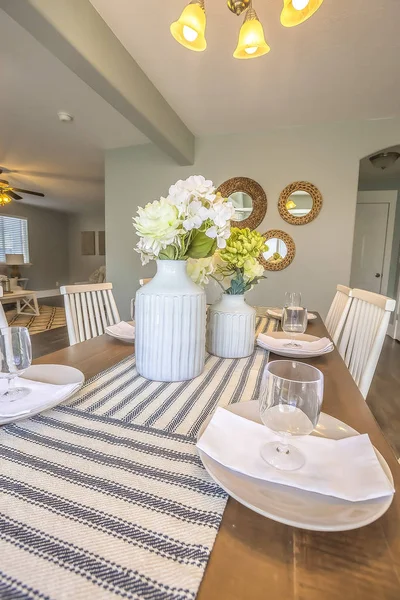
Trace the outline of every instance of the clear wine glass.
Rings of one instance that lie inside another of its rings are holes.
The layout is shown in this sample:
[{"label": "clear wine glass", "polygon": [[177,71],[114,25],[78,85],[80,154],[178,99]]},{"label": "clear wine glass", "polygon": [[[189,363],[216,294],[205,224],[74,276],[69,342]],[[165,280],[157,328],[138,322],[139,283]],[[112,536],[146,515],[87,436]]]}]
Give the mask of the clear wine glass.
[{"label": "clear wine glass", "polygon": [[23,327],[9,327],[0,329],[0,378],[7,379],[7,390],[0,395],[0,402],[13,402],[27,396],[30,392],[29,388],[25,387],[15,387],[14,382],[15,378],[23,374],[26,369],[31,365],[32,356],[30,335],[27,328]]},{"label": "clear wine glass", "polygon": [[293,338],[286,344],[284,344],[285,347],[294,348],[298,348],[302,346],[294,340],[296,339],[296,334],[304,334],[307,328],[308,318],[307,309],[299,306],[285,306],[283,309],[281,325],[282,325],[282,330]]},{"label": "clear wine glass", "polygon": [[322,406],[324,383],[324,376],[318,369],[307,364],[293,361],[273,361],[267,365],[264,371],[259,400],[260,416],[264,425],[281,436],[280,441],[265,444],[261,450],[261,455],[264,460],[276,468],[283,470],[297,470],[305,464],[305,457],[299,450],[288,442],[291,436],[310,435],[317,424]]}]

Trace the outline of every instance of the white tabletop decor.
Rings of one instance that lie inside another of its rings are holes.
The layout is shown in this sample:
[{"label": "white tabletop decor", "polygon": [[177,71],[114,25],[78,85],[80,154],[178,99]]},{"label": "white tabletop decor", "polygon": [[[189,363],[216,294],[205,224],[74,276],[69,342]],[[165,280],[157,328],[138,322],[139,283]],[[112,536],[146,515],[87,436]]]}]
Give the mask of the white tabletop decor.
[{"label": "white tabletop decor", "polygon": [[263,253],[268,249],[265,243],[265,239],[259,232],[248,229],[232,228],[226,247],[218,251],[213,258],[214,270],[212,277],[217,280],[224,292],[218,302],[210,307],[207,331],[207,349],[210,353],[223,358],[239,358],[249,356],[254,351],[255,333],[255,321],[256,311],[245,302],[244,294],[263,278],[264,269],[257,259]]},{"label": "white tabletop decor", "polygon": [[155,381],[179,381],[191,379],[201,374],[204,368],[206,303],[204,290],[187,275],[186,264],[188,259],[210,259],[218,247],[223,250],[230,235],[230,220],[234,213],[233,205],[216,192],[213,183],[201,176],[193,176],[170,187],[168,196],[139,208],[134,224],[139,240],[136,249],[141,255],[142,265],[152,260],[157,260],[157,274],[150,282],[137,291],[135,307],[135,347],[138,372],[145,378]]}]

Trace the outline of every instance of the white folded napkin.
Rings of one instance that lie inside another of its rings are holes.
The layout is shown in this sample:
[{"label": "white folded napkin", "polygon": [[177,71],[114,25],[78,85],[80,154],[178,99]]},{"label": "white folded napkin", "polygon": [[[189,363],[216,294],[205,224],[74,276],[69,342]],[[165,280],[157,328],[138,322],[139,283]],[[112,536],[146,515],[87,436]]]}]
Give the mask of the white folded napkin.
[{"label": "white folded napkin", "polygon": [[117,338],[121,338],[125,339],[134,340],[135,338],[135,327],[127,322],[122,321],[114,325],[109,326],[104,330],[107,334]]},{"label": "white folded napkin", "polygon": [[394,493],[394,489],[380,465],[368,435],[360,435],[340,440],[325,439],[314,436],[303,436],[291,438],[290,444],[294,445],[305,455],[306,461],[303,467],[295,471],[282,471],[271,466],[262,459],[260,451],[265,443],[276,441],[280,438],[263,425],[250,421],[222,408],[218,408],[197,445],[206,454],[226,467],[255,478],[351,501],[361,501],[390,495]]},{"label": "white folded napkin", "polygon": [[[0,419],[5,418],[16,417],[24,414],[28,414],[38,408],[43,407],[59,399],[72,395],[75,389],[79,388],[81,384],[77,383],[60,385],[44,383],[23,378],[17,377],[12,384],[15,387],[22,387],[29,388],[30,393],[19,400],[11,401],[4,399],[0,396]],[[7,389],[7,382],[3,377],[0,381],[0,394],[4,393]]]},{"label": "white folded napkin", "polygon": [[260,333],[257,338],[257,344],[261,347],[265,349],[287,350],[292,351],[297,354],[304,353],[304,354],[308,353],[325,352],[333,348],[333,343],[326,337],[311,342],[307,341],[302,341],[295,339],[296,344],[300,346],[292,348],[286,345],[290,342],[290,338],[276,338]]}]

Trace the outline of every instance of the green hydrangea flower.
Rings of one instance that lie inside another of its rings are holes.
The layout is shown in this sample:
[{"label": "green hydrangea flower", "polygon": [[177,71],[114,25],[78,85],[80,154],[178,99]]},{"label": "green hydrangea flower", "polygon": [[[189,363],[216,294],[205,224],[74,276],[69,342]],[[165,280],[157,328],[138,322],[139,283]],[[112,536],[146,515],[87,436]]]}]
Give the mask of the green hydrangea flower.
[{"label": "green hydrangea flower", "polygon": [[265,242],[265,238],[257,231],[252,231],[248,228],[243,229],[235,228],[231,228],[231,234],[224,249],[220,251],[220,256],[222,260],[231,265],[238,268],[243,268],[246,261],[250,258],[258,258],[260,254],[265,252],[269,249]]}]

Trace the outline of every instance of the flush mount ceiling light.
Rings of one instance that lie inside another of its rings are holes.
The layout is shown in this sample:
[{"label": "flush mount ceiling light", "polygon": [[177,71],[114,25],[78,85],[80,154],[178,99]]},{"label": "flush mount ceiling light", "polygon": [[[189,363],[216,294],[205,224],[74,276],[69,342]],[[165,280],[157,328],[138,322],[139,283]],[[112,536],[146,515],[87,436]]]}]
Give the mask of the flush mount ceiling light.
[{"label": "flush mount ceiling light", "polygon": [[400,153],[393,151],[391,152],[382,152],[370,157],[369,159],[371,163],[374,167],[379,169],[384,170],[393,165],[400,157]]},{"label": "flush mount ceiling light", "polygon": [[[236,15],[240,15],[246,11],[245,19],[240,30],[238,44],[233,56],[239,59],[255,58],[268,53],[270,49],[265,40],[263,27],[252,5],[252,0],[227,0],[228,9]],[[175,40],[188,49],[199,52],[204,51],[207,46],[205,35],[206,23],[205,0],[193,0],[184,8],[178,20],[171,25],[170,30]],[[308,19],[321,5],[324,0],[283,0],[284,5],[281,15],[281,23],[288,28],[297,25]]]},{"label": "flush mount ceiling light", "polygon": [[61,122],[67,122],[69,123],[73,121],[73,116],[68,113],[64,111],[59,111],[57,114],[58,117]]}]

